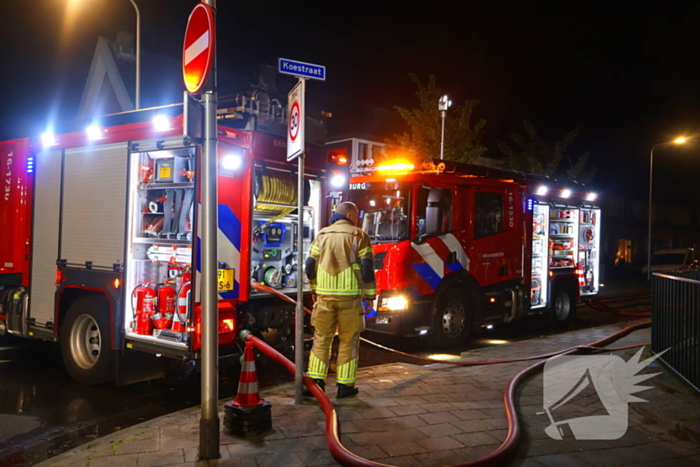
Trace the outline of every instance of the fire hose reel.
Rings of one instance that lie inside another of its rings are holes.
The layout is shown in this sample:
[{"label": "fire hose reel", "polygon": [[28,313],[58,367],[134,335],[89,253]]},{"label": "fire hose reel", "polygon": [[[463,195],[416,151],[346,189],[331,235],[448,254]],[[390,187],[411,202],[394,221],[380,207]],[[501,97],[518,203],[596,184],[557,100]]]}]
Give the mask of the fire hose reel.
[{"label": "fire hose reel", "polygon": [[281,285],[282,273],[281,271],[273,267],[266,269],[264,276],[264,283],[272,287],[277,288]]}]

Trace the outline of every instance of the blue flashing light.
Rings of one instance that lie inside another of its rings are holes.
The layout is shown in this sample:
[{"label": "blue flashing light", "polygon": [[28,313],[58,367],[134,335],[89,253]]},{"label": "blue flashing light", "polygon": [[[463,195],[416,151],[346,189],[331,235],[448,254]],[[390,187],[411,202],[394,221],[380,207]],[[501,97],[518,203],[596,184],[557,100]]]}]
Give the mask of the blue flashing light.
[{"label": "blue flashing light", "polygon": [[33,173],[34,167],[34,159],[33,157],[29,157],[28,159],[27,157],[27,173]]},{"label": "blue flashing light", "polygon": [[533,198],[529,198],[527,199],[527,203],[526,205],[527,211],[533,211],[534,207],[535,201]]}]

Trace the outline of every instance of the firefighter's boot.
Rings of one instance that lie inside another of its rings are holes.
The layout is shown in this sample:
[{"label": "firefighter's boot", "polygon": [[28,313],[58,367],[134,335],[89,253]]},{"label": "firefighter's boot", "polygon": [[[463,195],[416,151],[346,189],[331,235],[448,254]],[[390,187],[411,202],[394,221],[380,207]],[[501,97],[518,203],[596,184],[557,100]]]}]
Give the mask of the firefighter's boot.
[{"label": "firefighter's boot", "polygon": [[[321,389],[321,390],[325,392],[325,381],[321,379],[316,379],[312,378],[312,382],[313,380]],[[304,387],[303,392],[303,396],[306,397],[314,397],[312,393],[308,388]]]},{"label": "firefighter's boot", "polygon": [[337,398],[339,399],[353,396],[358,394],[359,390],[356,386],[352,385],[351,386],[339,383],[337,385]]}]

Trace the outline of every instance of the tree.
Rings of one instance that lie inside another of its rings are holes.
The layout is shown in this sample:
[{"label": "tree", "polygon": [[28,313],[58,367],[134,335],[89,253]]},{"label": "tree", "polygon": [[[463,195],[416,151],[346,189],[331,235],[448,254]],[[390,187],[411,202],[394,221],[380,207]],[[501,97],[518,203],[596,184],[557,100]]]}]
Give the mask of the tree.
[{"label": "tree", "polygon": [[524,120],[523,125],[525,131],[524,135],[512,131],[508,133],[509,143],[498,141],[498,147],[505,156],[505,168],[525,172],[544,175],[552,177],[557,175],[581,182],[586,183],[592,178],[598,167],[587,165],[591,153],[587,151],[577,157],[570,155],[567,151],[578,135],[581,129],[577,128],[567,133],[561,141],[554,142],[543,139],[530,121]]},{"label": "tree", "polygon": [[[418,107],[411,109],[397,106],[395,108],[408,125],[409,131],[387,140],[386,154],[390,155],[395,152],[408,150],[416,157],[421,159],[428,157],[439,158],[440,152],[442,118],[438,106],[438,102],[444,91],[437,86],[435,76],[431,76],[425,86],[415,74],[411,73],[410,77],[417,87]],[[458,162],[473,162],[478,157],[486,152],[487,148],[481,144],[482,131],[486,122],[483,118],[472,126],[472,117],[476,108],[479,104],[479,100],[468,100],[463,105],[449,109],[445,121],[445,136],[444,159]]]}]

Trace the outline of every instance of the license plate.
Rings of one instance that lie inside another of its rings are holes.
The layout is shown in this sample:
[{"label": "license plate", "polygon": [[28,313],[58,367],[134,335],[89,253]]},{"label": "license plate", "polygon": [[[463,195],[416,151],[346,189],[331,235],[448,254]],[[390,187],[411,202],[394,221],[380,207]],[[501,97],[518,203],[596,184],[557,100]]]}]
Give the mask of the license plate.
[{"label": "license plate", "polygon": [[235,276],[235,269],[219,269],[217,274],[218,292],[229,292],[234,290],[234,286],[235,284],[234,280]]}]

